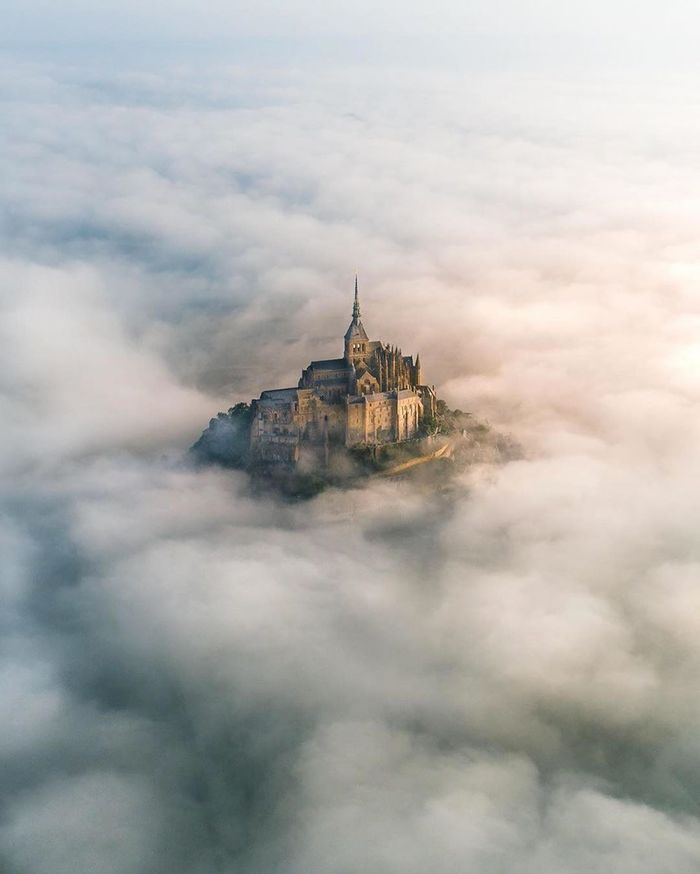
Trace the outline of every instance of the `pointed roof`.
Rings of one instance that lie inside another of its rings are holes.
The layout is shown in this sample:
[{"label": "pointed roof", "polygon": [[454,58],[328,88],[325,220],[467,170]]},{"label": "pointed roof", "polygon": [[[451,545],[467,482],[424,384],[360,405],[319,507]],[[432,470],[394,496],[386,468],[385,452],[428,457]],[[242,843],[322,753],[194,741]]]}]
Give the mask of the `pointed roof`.
[{"label": "pointed roof", "polygon": [[348,340],[352,338],[358,338],[364,340],[369,340],[368,336],[363,326],[361,321],[356,322],[353,320],[349,326],[343,339]]},{"label": "pointed roof", "polygon": [[344,340],[356,339],[368,340],[368,337],[360,319],[360,308],[358,294],[358,280],[356,274],[355,279],[354,300],[352,316],[352,320],[345,334]]}]

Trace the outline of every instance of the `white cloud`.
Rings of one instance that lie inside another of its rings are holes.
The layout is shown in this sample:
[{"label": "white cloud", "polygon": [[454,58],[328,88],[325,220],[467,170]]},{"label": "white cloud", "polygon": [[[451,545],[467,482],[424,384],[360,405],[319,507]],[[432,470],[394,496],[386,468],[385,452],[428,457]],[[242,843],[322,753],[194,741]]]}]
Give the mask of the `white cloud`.
[{"label": "white cloud", "polygon": [[[696,701],[697,452],[696,308],[692,269],[697,208],[692,89],[637,91],[628,84],[440,76],[374,81],[360,73],[306,74],[242,70],[174,71],[171,78],[43,72],[28,80],[13,67],[24,101],[6,103],[4,138],[13,171],[3,196],[8,244],[2,267],[3,575],[2,701],[15,716],[0,728],[6,791],[0,805],[0,851],[10,870],[43,871],[308,872],[474,871],[480,874],[608,871],[689,874],[698,864]],[[191,470],[161,454],[185,449],[217,408],[294,378],[310,356],[335,353],[348,316],[352,275],[359,266],[366,326],[414,352],[449,400],[514,431],[528,450],[523,462],[471,470],[444,493],[386,482],[292,506],[249,495],[243,475]]]}]

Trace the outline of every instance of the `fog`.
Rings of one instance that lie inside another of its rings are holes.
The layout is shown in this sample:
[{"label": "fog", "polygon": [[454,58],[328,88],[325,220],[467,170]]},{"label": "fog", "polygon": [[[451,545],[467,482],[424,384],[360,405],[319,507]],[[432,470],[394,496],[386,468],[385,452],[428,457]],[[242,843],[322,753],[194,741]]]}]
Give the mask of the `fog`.
[{"label": "fog", "polygon": [[[672,76],[643,87],[624,77],[422,73],[221,66],[121,70],[5,59],[3,73],[3,250],[1,266],[2,596],[0,860],[11,874],[146,874],[474,872],[478,874],[690,874],[700,867],[698,498],[698,365],[696,93],[692,79]],[[471,411],[520,441],[524,459],[460,472],[449,490],[384,481],[295,503],[250,495],[245,474],[189,467],[185,451],[215,413],[270,387],[293,384],[309,359],[336,356],[350,315],[356,270],[367,332],[420,355],[424,371],[450,405]]]}]

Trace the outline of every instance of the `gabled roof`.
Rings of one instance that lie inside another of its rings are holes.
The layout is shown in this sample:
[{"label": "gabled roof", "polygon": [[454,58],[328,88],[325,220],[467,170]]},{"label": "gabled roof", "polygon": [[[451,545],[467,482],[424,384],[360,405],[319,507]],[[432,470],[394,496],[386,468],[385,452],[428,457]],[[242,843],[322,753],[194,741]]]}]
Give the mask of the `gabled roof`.
[{"label": "gabled roof", "polygon": [[358,369],[357,376],[358,381],[364,379],[368,376],[374,382],[378,384],[378,380],[368,369],[364,368],[365,369],[359,370]]},{"label": "gabled roof", "polygon": [[262,392],[259,401],[264,403],[265,401],[279,403],[290,402],[296,399],[298,389],[294,388],[284,388],[282,389],[278,389],[266,390]]},{"label": "gabled roof", "polygon": [[339,358],[335,359],[311,361],[307,369],[320,370],[352,370],[352,365],[347,362],[345,358]]}]

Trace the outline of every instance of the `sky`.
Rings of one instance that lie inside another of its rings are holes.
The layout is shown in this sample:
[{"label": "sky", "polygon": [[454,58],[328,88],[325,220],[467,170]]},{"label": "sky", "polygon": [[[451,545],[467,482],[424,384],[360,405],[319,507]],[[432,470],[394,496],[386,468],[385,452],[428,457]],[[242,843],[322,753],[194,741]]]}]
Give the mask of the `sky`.
[{"label": "sky", "polygon": [[268,63],[327,64],[390,62],[408,67],[546,68],[556,71],[572,67],[588,73],[600,68],[644,70],[653,74],[660,69],[697,69],[696,47],[700,16],[694,0],[669,0],[661,5],[653,0],[567,0],[566,4],[552,0],[445,0],[384,0],[380,4],[363,0],[351,3],[334,0],[321,4],[307,0],[280,3],[276,0],[208,0],[205,6],[192,0],[155,0],[147,4],[133,0],[103,0],[98,4],[80,0],[65,0],[59,6],[50,0],[5,3],[2,44],[23,51],[51,48],[69,59],[79,53],[139,57],[140,64],[156,57],[158,64],[175,53],[184,58],[194,53],[251,59],[265,58]]},{"label": "sky", "polygon": [[[253,4],[101,4],[26,4],[7,9],[0,84],[3,179],[0,188],[0,555],[0,760],[0,868],[14,874],[424,874],[590,874],[694,874],[700,866],[698,495],[700,364],[698,82],[690,44],[698,14],[687,4],[494,3],[325,6]],[[244,474],[190,467],[185,453],[214,414],[271,387],[294,384],[310,359],[336,356],[350,317],[355,272],[367,332],[416,353],[440,396],[515,438],[524,456],[501,466],[479,464],[461,473],[448,493],[405,482],[374,483],[296,504],[251,495]]]}]

